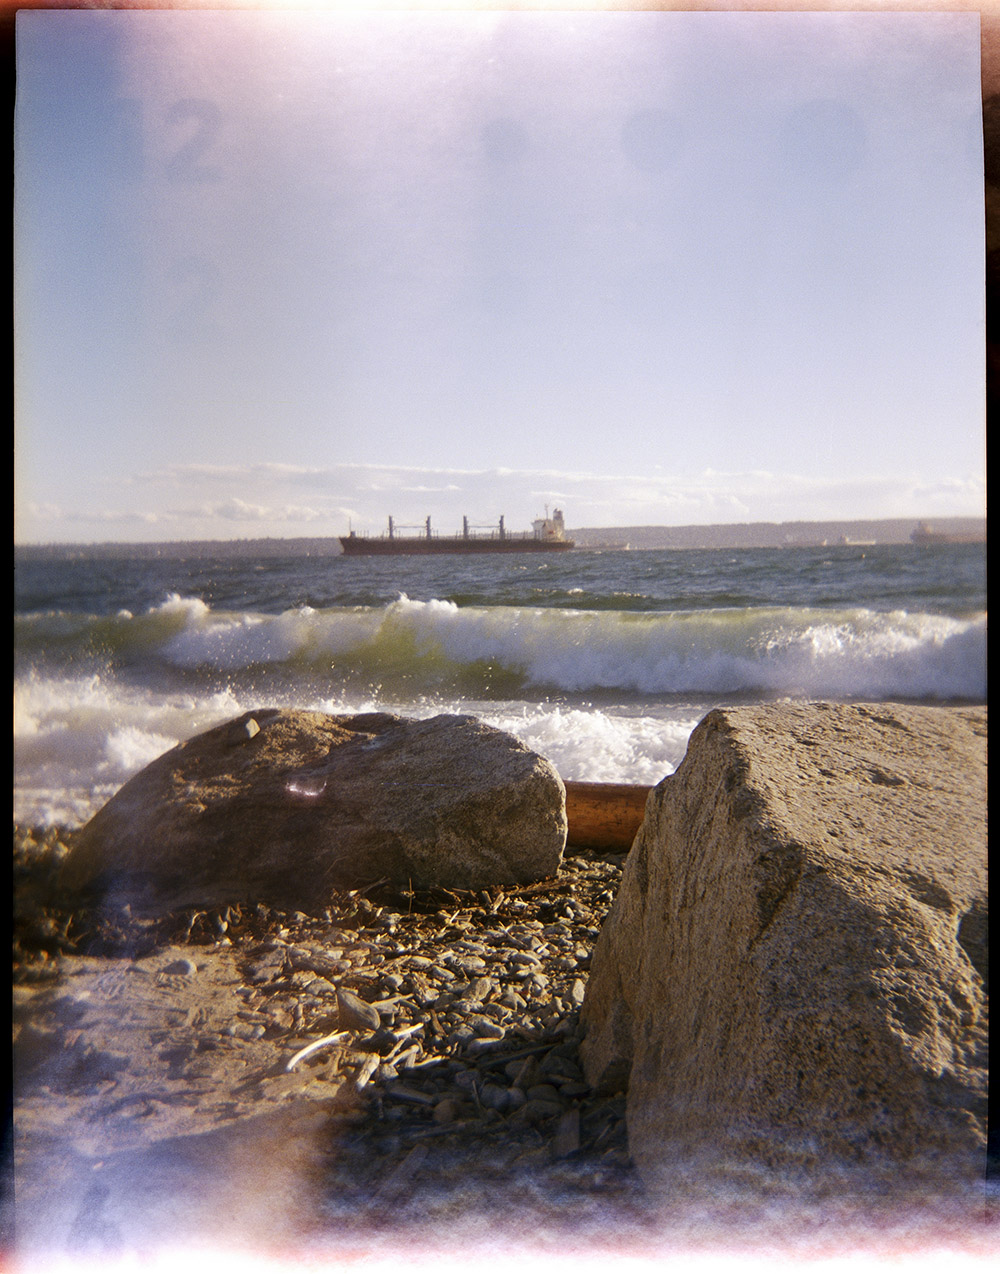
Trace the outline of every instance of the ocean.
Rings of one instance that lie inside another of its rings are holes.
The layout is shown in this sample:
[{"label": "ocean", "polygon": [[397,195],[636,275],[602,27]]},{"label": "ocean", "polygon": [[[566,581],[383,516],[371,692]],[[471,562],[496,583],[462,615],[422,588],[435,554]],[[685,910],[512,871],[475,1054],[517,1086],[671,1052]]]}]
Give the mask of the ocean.
[{"label": "ocean", "polygon": [[15,822],[31,826],[79,826],[133,774],[175,743],[251,708],[288,705],[342,714],[380,709],[414,717],[466,712],[513,733],[551,760],[563,778],[654,785],[680,764],[692,728],[713,706],[790,698],[835,701],[983,702],[986,694],[985,545],[955,544],[741,550],[583,551],[546,555],[370,559],[345,557],[225,558],[94,559],[18,561],[15,573]]}]

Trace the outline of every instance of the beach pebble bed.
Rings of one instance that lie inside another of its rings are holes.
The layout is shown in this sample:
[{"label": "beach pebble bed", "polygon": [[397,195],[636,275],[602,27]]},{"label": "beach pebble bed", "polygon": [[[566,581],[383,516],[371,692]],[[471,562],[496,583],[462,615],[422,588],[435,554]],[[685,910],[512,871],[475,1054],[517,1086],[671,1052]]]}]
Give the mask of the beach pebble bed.
[{"label": "beach pebble bed", "polygon": [[[314,915],[253,904],[141,918],[125,904],[86,908],[59,893],[56,874],[72,834],[15,830],[15,1049],[30,1057],[33,1034],[57,1035],[64,1056],[67,1024],[52,1017],[62,988],[124,968],[145,975],[160,998],[155,1047],[144,1061],[137,1035],[131,1047],[107,1042],[91,996],[82,1043],[104,1059],[87,1096],[120,1110],[134,1086],[150,1106],[144,1135],[176,1135],[174,1104],[223,1120],[303,1095],[324,1103],[325,1132],[320,1211],[341,1236],[475,1218],[508,1218],[512,1224],[602,1229],[612,1208],[619,1224],[646,1224],[642,1191],[627,1154],[623,1094],[596,1096],[584,1080],[579,1057],[579,1012],[586,988],[592,948],[620,880],[623,855],[569,849],[555,879],[511,889],[413,891],[389,885],[333,894]],[[25,1111],[58,1101],[58,1087],[43,1067],[22,1067],[19,1100]],[[214,959],[237,972],[227,1000],[208,982]],[[136,1136],[134,1118],[120,1137]]]}]

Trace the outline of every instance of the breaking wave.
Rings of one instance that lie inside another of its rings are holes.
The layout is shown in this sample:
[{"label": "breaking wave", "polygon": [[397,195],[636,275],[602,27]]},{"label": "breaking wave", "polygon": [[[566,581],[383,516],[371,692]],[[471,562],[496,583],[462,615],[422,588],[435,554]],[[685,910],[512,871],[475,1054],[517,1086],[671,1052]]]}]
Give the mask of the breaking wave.
[{"label": "breaking wave", "polygon": [[501,698],[608,692],[643,695],[753,694],[848,698],[983,699],[986,691],[986,618],[864,609],[754,608],[653,612],[459,606],[452,601],[399,599],[385,606],[321,609],[302,607],[279,614],[215,611],[199,599],[175,596],[139,616],[126,611],[105,618],[40,613],[18,619],[17,646],[21,666],[84,666],[145,679],[163,675],[237,679],[271,670],[293,679],[307,674],[312,685],[410,694],[443,692]]},{"label": "breaking wave", "polygon": [[21,616],[16,620],[15,738],[15,818],[36,825],[83,822],[130,776],[177,742],[243,712],[267,704],[342,713],[382,710],[418,718],[440,712],[472,713],[513,734],[550,759],[565,779],[654,784],[679,765],[692,727],[713,704],[774,698],[982,700],[986,690],[986,616],[960,618],[920,612],[777,607],[653,612],[458,605],[451,601],[399,598],[382,606],[290,609],[281,614],[213,609],[202,600],[175,594],[145,612],[94,616],[52,611]]}]

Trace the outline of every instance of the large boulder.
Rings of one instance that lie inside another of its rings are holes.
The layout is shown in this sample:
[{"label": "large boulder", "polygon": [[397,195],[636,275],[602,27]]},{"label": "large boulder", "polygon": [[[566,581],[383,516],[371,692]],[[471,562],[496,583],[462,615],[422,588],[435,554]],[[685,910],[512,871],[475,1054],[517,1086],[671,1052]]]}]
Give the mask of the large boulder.
[{"label": "large boulder", "polygon": [[718,1168],[730,1182],[750,1173],[860,1182],[956,1178],[983,1169],[985,1141],[987,1013],[985,795],[986,709],[875,705],[783,704],[712,711],[694,731],[682,766],[655,789],[626,864],[620,891],[596,945],[583,1011],[586,1078],[605,1091],[627,1087],[628,1144],[641,1174],[653,1188],[675,1186],[685,1171]]},{"label": "large boulder", "polygon": [[385,878],[415,886],[480,887],[530,882],[556,874],[566,839],[565,788],[551,764],[509,735],[468,716],[440,716],[416,722],[387,714],[336,716],[316,712],[266,709],[246,714],[175,747],[128,781],[83,829],[65,862],[62,881],[71,889],[107,891],[162,908],[253,900],[304,907],[321,901],[333,886],[361,886]]}]

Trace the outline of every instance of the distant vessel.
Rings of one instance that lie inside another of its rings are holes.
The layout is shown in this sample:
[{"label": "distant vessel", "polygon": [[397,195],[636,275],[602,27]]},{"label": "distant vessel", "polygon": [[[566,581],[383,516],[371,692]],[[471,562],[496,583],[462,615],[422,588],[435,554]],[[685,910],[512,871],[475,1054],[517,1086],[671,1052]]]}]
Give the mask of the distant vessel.
[{"label": "distant vessel", "polygon": [[380,536],[360,536],[352,531],[339,539],[345,555],[420,555],[453,553],[462,554],[564,551],[574,548],[574,541],[566,539],[563,512],[557,508],[551,517],[535,519],[530,532],[511,533],[506,530],[502,516],[495,527],[471,527],[467,516],[463,518],[463,531],[458,534],[441,536],[432,530],[430,516],[426,520],[421,534],[399,535],[400,531],[414,531],[420,528],[397,526],[392,518],[388,518],[388,531]]},{"label": "distant vessel", "polygon": [[983,543],[985,538],[982,533],[974,532],[951,532],[935,531],[927,522],[920,522],[910,536],[911,542],[917,545],[946,544]]}]

